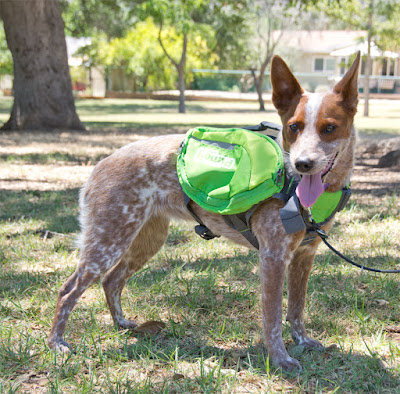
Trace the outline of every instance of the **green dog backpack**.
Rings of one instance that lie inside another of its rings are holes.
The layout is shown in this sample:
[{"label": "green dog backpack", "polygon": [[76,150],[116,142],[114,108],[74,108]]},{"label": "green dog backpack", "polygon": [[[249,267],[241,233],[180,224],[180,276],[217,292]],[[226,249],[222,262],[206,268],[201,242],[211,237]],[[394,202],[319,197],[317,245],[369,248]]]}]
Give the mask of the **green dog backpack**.
[{"label": "green dog backpack", "polygon": [[182,189],[187,196],[205,210],[225,215],[231,215],[247,211],[256,204],[269,198],[280,191],[284,184],[284,163],[282,151],[273,139],[265,135],[240,128],[227,128],[197,127],[188,131],[179,151],[177,162],[177,173]]}]

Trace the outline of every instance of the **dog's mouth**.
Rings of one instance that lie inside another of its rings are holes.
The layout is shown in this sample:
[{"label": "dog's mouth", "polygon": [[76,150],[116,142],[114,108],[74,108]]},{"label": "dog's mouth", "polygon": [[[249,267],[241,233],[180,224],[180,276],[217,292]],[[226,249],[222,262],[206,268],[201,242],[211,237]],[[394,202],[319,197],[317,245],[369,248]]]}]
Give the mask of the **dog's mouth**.
[{"label": "dog's mouth", "polygon": [[332,154],[332,156],[324,170],[318,172],[314,174],[310,175],[303,174],[299,183],[296,190],[296,193],[302,206],[307,207],[311,207],[315,203],[318,198],[330,184],[324,184],[323,181],[332,168],[338,153]]}]

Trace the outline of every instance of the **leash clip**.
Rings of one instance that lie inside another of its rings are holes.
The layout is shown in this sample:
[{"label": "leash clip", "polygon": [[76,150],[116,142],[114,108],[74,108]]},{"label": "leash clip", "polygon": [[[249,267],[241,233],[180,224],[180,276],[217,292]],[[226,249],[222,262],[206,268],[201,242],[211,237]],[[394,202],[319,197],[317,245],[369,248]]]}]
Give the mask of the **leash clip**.
[{"label": "leash clip", "polygon": [[210,240],[216,237],[211,231],[210,229],[203,225],[196,225],[195,228],[195,232],[202,238],[206,240]]},{"label": "leash clip", "polygon": [[312,216],[311,209],[312,208],[308,207],[306,209],[308,213],[308,219],[311,224],[311,225],[316,232],[318,236],[322,239],[326,239],[328,238],[328,234],[316,223]]}]

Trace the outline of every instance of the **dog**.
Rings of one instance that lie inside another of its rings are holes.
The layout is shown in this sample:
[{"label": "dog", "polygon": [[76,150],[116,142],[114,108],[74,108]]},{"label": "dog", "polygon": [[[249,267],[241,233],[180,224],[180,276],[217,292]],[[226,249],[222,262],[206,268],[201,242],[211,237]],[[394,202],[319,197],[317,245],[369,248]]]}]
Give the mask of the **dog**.
[{"label": "dog", "polygon": [[[80,219],[81,227],[79,264],[76,270],[59,291],[54,319],[48,341],[49,347],[67,352],[70,347],[62,338],[71,311],[84,291],[101,278],[108,305],[115,324],[121,329],[134,329],[138,324],[125,318],[121,306],[121,293],[126,281],[160,250],[167,237],[170,218],[194,220],[186,206],[175,168],[177,151],[184,137],[180,134],[156,137],[132,143],[120,149],[97,164],[80,194]],[[358,73],[360,58],[359,54],[343,78],[328,93],[309,93],[304,91],[284,61],[278,55],[273,58],[271,68],[272,100],[281,118],[283,127],[278,139],[285,154],[286,169],[302,178],[296,192],[301,204],[306,207],[312,204],[322,191],[335,192],[348,185],[353,166],[356,135],[353,123],[358,101]],[[279,199],[270,198],[258,206],[251,219],[251,228],[259,243],[260,268],[264,340],[271,362],[285,371],[301,370],[301,364],[287,353],[282,337],[282,303],[284,282],[287,270],[288,298],[287,320],[291,323],[291,334],[296,343],[306,347],[323,350],[323,345],[306,334],[303,316],[308,279],[320,239],[316,239],[306,246],[300,246],[305,230],[289,235],[285,231],[278,213],[283,204]],[[208,212],[192,202],[191,208],[214,234],[223,236],[245,246],[252,247],[240,233],[227,225],[221,215]],[[331,221],[322,227],[327,232],[332,225]]]}]

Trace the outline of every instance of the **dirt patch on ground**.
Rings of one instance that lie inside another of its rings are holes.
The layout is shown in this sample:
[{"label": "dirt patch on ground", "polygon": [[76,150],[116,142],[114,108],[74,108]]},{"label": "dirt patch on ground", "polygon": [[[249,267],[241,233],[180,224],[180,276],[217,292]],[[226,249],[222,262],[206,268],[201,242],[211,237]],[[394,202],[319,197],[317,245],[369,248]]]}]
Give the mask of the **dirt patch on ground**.
[{"label": "dirt patch on ground", "polygon": [[391,167],[381,168],[378,165],[380,158],[389,152],[400,148],[400,137],[384,139],[378,142],[374,141],[363,141],[358,144],[356,155],[356,164],[352,180],[352,187],[353,191],[362,194],[369,193],[376,196],[400,194],[400,167],[396,165]]}]

